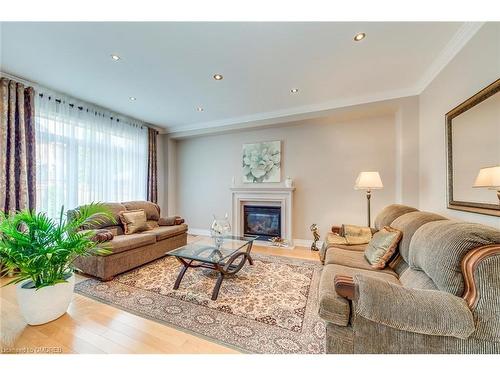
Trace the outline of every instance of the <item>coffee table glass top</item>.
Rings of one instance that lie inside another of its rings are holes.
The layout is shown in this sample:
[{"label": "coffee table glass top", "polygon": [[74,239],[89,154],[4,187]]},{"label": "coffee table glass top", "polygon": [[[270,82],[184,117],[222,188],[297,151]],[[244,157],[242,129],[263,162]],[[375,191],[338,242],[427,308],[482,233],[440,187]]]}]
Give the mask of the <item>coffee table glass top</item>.
[{"label": "coffee table glass top", "polygon": [[215,247],[214,239],[205,237],[169,252],[166,255],[208,263],[215,264],[223,263],[231,257],[235,253],[247,246],[258,237],[246,236],[242,237],[238,236],[225,236],[223,244],[220,248]]}]

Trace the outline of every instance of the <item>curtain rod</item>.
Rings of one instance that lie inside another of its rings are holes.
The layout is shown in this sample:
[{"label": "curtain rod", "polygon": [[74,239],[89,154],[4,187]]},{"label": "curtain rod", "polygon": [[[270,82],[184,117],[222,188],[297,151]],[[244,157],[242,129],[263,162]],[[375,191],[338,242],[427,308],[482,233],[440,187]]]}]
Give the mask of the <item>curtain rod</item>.
[{"label": "curtain rod", "polygon": [[[120,123],[120,119],[119,117],[106,115],[106,114],[99,111],[95,109],[84,108],[83,106],[78,106],[73,103],[67,102],[68,106],[72,108],[75,108],[81,111],[85,111],[88,113],[90,112],[103,117],[107,117],[111,120],[115,120]],[[38,93],[39,98],[43,98],[45,95],[49,101],[53,100],[57,103],[62,104],[66,104],[66,101],[63,99],[56,98],[51,95],[46,94],[42,93]],[[130,125],[136,126],[142,128],[147,127],[149,126],[142,124],[144,123],[133,123],[130,121],[125,121],[121,121],[121,122],[125,123],[127,123]]]},{"label": "curtain rod", "polygon": [[[8,73],[0,71],[0,76],[8,79],[17,81],[25,85],[33,87],[37,91],[51,91],[54,95],[67,96],[71,99],[75,99],[81,102],[86,102],[76,98],[72,98],[67,95],[45,87],[34,81],[30,81],[21,77]],[[120,122],[132,124],[133,126],[132,122],[140,123],[140,126],[155,130],[159,135],[159,131],[154,127],[147,123],[143,121],[134,119],[124,115],[120,116],[109,116],[112,121],[115,117],[118,123],[120,121],[120,117],[124,118]],[[115,113],[113,111],[108,109],[97,105],[92,103],[87,103],[91,106],[97,107],[93,110],[97,115],[97,113],[101,114],[98,110],[105,112]],[[76,106],[79,110],[83,110],[84,108],[80,106]],[[57,102],[57,101],[62,102],[62,100],[57,98],[53,99]],[[39,97],[43,97],[43,93],[38,92]],[[72,108],[76,105],[72,103],[68,103]],[[89,108],[86,109],[89,111]]]},{"label": "curtain rod", "polygon": [[35,82],[31,81],[29,81],[20,77],[7,73],[0,71],[0,77],[6,78],[12,80],[18,81],[23,84],[29,86],[33,86],[31,87],[35,88],[40,85],[39,84]]}]

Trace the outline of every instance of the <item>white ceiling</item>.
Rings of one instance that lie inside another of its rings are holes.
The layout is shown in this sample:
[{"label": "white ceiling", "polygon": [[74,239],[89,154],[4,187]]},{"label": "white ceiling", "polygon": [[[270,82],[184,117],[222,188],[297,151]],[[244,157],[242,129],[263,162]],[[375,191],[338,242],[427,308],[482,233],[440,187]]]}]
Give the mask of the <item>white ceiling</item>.
[{"label": "white ceiling", "polygon": [[[471,30],[470,24],[437,22],[383,23],[293,23],[289,22],[263,23],[141,23],[16,23],[1,24],[1,70],[76,97],[168,129],[173,132],[266,120],[416,94],[433,74],[465,37],[464,29]],[[352,37],[361,30],[368,35],[362,42],[354,42]],[[216,72],[224,75],[223,81],[215,81],[212,77]],[[123,58],[115,63],[109,56],[114,53]],[[299,93],[291,95],[290,88],[299,88]],[[134,103],[129,100],[130,95],[138,98]],[[197,112],[196,107],[204,107],[204,112]]]}]

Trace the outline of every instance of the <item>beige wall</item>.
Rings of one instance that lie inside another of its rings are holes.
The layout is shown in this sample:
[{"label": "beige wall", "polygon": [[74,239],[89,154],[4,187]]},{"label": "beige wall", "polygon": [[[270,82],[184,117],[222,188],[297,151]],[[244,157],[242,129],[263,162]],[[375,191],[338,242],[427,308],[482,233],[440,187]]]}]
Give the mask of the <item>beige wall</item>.
[{"label": "beige wall", "polygon": [[411,206],[418,207],[419,203],[419,161],[418,157],[419,147],[419,124],[418,97],[403,98],[399,102],[399,108],[396,112],[395,116],[396,134],[396,147],[397,151],[396,156],[396,203],[404,203]]},{"label": "beige wall", "polygon": [[[226,212],[231,213],[231,178],[235,176],[237,184],[241,184],[241,151],[243,143],[271,140],[282,140],[282,179],[290,175],[294,180],[296,188],[294,200],[294,238],[307,239],[311,237],[309,227],[311,223],[318,223],[322,234],[333,224],[350,223],[363,225],[366,221],[365,193],[352,189],[358,172],[364,170],[379,170],[386,188],[374,192],[372,202],[372,213],[377,213],[383,206],[397,201],[396,190],[404,191],[404,195],[413,202],[418,202],[418,197],[410,196],[413,186],[410,190],[394,186],[401,181],[402,176],[397,176],[396,163],[398,152],[396,121],[394,114],[373,118],[368,118],[336,123],[328,118],[304,121],[292,126],[183,139],[177,142],[176,212],[185,217],[191,228],[208,230],[213,214],[222,215]],[[408,172],[414,174],[414,164]],[[411,165],[407,154],[405,160]],[[419,144],[414,138],[412,144]],[[415,109],[415,101],[411,107]]]},{"label": "beige wall", "polygon": [[451,210],[446,209],[446,167],[445,126],[444,117],[447,112],[500,77],[500,23],[487,23],[439,74],[420,96],[419,108],[420,138],[419,154],[420,164],[419,182],[420,190],[420,208],[441,213],[446,216],[470,221],[479,222],[500,228],[500,218]]}]

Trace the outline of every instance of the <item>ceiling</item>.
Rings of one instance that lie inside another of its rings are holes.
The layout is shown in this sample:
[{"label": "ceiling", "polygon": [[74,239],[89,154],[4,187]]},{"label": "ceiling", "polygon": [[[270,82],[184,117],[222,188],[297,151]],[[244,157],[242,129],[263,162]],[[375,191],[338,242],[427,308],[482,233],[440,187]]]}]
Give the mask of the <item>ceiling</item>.
[{"label": "ceiling", "polygon": [[[241,123],[250,125],[256,121],[270,120],[341,107],[417,94],[431,77],[460,44],[468,30],[475,29],[466,23],[447,22],[369,23],[344,22],[302,23],[283,22],[261,23],[201,23],[161,22],[47,23],[3,22],[1,26],[1,70],[48,87],[175,132],[216,127]],[[354,34],[363,31],[367,37],[358,43],[353,40]],[[225,78],[219,81],[212,79],[217,72]],[[117,54],[122,58],[115,63],[110,54]],[[299,88],[296,94],[291,93],[291,88]]]}]

